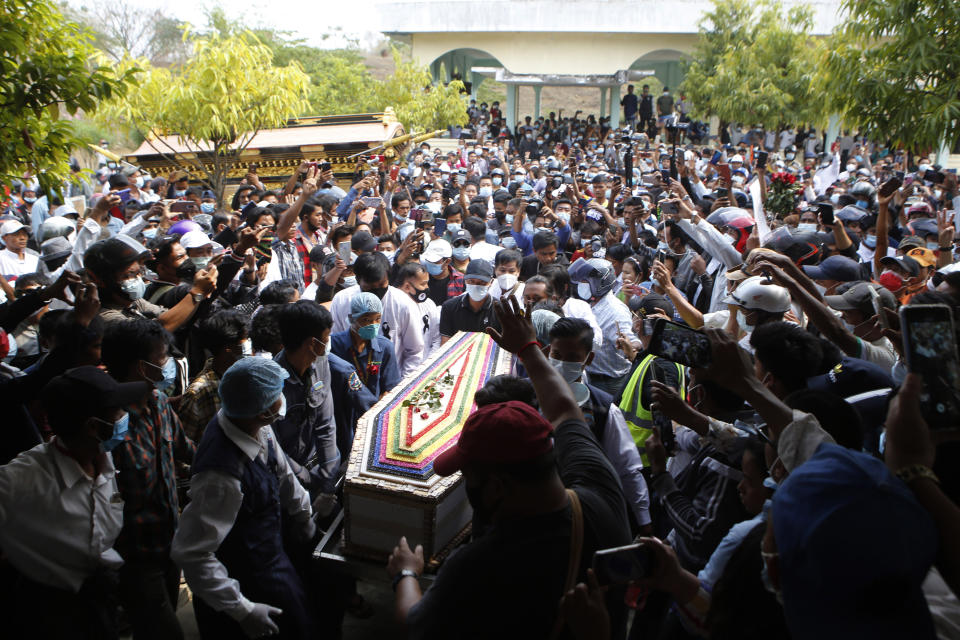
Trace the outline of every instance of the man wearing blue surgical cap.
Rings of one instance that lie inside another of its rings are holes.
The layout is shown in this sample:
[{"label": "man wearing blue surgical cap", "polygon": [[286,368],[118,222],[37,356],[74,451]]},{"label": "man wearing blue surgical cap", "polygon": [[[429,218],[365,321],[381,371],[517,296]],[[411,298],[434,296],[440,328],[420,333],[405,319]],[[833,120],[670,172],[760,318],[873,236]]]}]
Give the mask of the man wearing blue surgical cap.
[{"label": "man wearing blue surgical cap", "polygon": [[192,469],[190,498],[173,541],[171,555],[182,568],[193,595],[199,632],[203,638],[253,638],[275,634],[287,638],[313,637],[315,624],[302,582],[283,546],[281,519],[292,532],[308,540],[316,533],[309,496],[293,473],[270,425],[286,412],[283,387],[289,373],[273,360],[251,357],[239,360],[224,373],[219,386],[221,409],[204,431]]},{"label": "man wearing blue surgical cap", "polygon": [[395,387],[401,381],[393,345],[389,340],[379,335],[383,308],[380,299],[372,293],[363,292],[358,294],[351,300],[349,330],[330,335],[332,353],[353,365],[362,381],[372,394],[379,398]]}]

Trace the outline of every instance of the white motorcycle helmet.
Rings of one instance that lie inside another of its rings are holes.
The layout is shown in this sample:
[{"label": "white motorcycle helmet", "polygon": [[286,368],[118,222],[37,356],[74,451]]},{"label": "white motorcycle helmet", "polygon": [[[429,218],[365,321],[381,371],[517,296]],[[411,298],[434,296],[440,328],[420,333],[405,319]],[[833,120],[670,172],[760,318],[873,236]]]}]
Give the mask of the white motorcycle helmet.
[{"label": "white motorcycle helmet", "polygon": [[787,288],[774,284],[767,284],[766,278],[762,276],[753,276],[742,281],[740,285],[723,299],[723,303],[736,305],[746,310],[758,310],[773,313],[784,313],[791,308],[791,299]]}]

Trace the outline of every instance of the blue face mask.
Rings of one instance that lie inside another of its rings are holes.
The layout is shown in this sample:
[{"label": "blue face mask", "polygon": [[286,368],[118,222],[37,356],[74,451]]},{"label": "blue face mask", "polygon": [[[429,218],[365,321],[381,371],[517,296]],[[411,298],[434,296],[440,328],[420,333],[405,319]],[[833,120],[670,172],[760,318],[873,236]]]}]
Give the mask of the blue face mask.
[{"label": "blue face mask", "polygon": [[433,263],[423,260],[422,259],[421,264],[425,268],[429,275],[433,276],[437,276],[441,274],[443,270],[442,264],[437,263]]},{"label": "blue face mask", "polygon": [[867,247],[872,249],[876,247],[877,238],[876,235],[865,235],[863,238],[863,242]]},{"label": "blue face mask", "polygon": [[147,239],[152,239],[156,237],[158,232],[157,226],[152,228],[147,228],[142,231],[143,236]]},{"label": "blue face mask", "polygon": [[500,239],[500,245],[506,249],[515,249],[517,245],[515,239],[511,236],[506,236]]},{"label": "blue face mask", "polygon": [[448,223],[447,228],[448,232],[452,235],[457,233],[461,228],[461,223]]},{"label": "blue face mask", "polygon": [[215,209],[215,203],[202,202],[200,206],[201,212],[206,214],[210,214],[214,213]]},{"label": "blue face mask", "polygon": [[377,337],[380,327],[379,323],[362,326],[357,328],[357,333],[362,340],[370,341]]},{"label": "blue face mask", "polygon": [[175,197],[181,197],[185,195],[186,194],[186,190],[174,190],[174,193],[173,191]]},{"label": "blue face mask", "polygon": [[177,366],[175,361],[172,357],[168,357],[161,368],[146,360],[142,361],[154,370],[160,369],[161,377],[157,381],[150,376],[145,376],[154,384],[155,388],[166,393],[173,390],[177,372]]},{"label": "blue face mask", "polygon": [[453,257],[459,261],[463,261],[468,259],[470,255],[470,247],[457,247],[452,249],[452,253]]},{"label": "blue face mask", "polygon": [[492,180],[493,185],[499,187],[502,183],[502,178],[498,177],[493,177]]},{"label": "blue face mask", "polygon": [[[125,440],[125,435],[128,431],[129,417],[129,413],[124,413],[123,416],[113,423],[113,431],[111,435],[108,439],[99,441],[100,447],[103,452],[110,452]],[[95,419],[106,422],[98,418]]]},{"label": "blue face mask", "polygon": [[122,282],[120,286],[121,290],[126,294],[131,301],[135,301],[142,298],[146,289],[146,284],[141,277],[139,277],[129,279]]},{"label": "blue face mask", "polygon": [[925,243],[927,249],[931,250],[932,251],[937,251],[939,248],[939,242],[929,242]]},{"label": "blue face mask", "polygon": [[861,200],[857,200],[859,201],[856,201],[856,206],[863,209],[868,209],[869,207],[869,202]]},{"label": "blue face mask", "polygon": [[492,187],[484,186],[479,188],[479,196],[485,198],[489,198],[492,194]]},{"label": "blue face mask", "polygon": [[571,214],[565,211],[562,211],[557,213],[558,217],[565,222],[568,223],[570,222],[570,216]]}]

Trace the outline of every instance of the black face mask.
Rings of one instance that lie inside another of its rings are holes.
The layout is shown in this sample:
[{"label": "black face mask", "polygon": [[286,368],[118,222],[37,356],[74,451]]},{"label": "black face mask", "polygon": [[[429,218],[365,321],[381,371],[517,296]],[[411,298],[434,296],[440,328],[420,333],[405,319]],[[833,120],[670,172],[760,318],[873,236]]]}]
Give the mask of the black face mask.
[{"label": "black face mask", "polygon": [[426,301],[429,292],[429,288],[425,289],[415,289],[415,293],[411,294],[414,300],[418,303],[422,303]]},{"label": "black face mask", "polygon": [[176,276],[179,280],[192,282],[195,276],[197,267],[195,263],[188,258],[175,269]]},{"label": "black face mask", "polygon": [[382,300],[386,293],[389,287],[380,287],[378,288],[369,289],[368,292],[373,294],[377,296],[378,298]]}]

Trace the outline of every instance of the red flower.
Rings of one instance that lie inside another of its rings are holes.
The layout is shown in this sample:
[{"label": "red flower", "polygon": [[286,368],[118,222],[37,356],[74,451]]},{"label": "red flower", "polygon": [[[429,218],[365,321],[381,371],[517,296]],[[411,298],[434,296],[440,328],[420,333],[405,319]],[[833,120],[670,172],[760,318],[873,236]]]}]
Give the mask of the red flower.
[{"label": "red flower", "polygon": [[372,375],[376,375],[379,371],[379,366],[380,365],[372,363],[368,365],[367,369],[369,374]]}]

